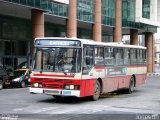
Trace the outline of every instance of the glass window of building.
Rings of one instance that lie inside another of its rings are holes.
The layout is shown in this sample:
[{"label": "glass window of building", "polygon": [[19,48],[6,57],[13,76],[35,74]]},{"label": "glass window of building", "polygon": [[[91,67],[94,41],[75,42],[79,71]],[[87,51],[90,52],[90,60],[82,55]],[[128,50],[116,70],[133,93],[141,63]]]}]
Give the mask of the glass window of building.
[{"label": "glass window of building", "polygon": [[90,22],[93,22],[94,10],[94,0],[77,0],[77,16],[79,20]]},{"label": "glass window of building", "polygon": [[14,69],[16,69],[21,63],[26,62],[29,57],[30,51],[31,30],[31,25],[28,20],[15,18],[14,17],[10,17],[0,16],[0,53],[0,64],[5,67],[8,73],[13,73]]},{"label": "glass window of building", "polygon": [[77,34],[78,38],[87,39],[92,39],[92,31],[88,29],[78,28],[78,30]]},{"label": "glass window of building", "polygon": [[134,20],[135,22],[135,0],[123,0],[122,3],[122,15],[123,27],[134,27],[135,23]]},{"label": "glass window of building", "polygon": [[115,0],[102,0],[102,24],[113,26],[115,25]]},{"label": "glass window of building", "polygon": [[145,18],[150,19],[150,0],[142,0],[142,17]]}]

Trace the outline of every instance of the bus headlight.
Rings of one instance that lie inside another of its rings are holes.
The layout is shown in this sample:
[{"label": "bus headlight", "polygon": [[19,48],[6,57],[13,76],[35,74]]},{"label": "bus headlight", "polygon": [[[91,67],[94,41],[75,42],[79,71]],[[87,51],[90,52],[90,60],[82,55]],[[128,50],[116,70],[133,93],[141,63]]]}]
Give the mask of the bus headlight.
[{"label": "bus headlight", "polygon": [[66,85],[65,84],[64,89],[70,89],[70,85]]},{"label": "bus headlight", "polygon": [[32,87],[41,88],[42,88],[42,84],[40,83],[34,83],[33,82]]},{"label": "bus headlight", "polygon": [[78,85],[64,85],[64,89],[71,90],[79,90],[80,88],[80,86]]},{"label": "bus headlight", "polygon": [[74,85],[70,85],[70,89],[74,89]]},{"label": "bus headlight", "polygon": [[42,88],[42,84],[39,84],[39,88]]},{"label": "bus headlight", "polygon": [[38,87],[38,83],[34,83],[33,85],[34,87]]}]

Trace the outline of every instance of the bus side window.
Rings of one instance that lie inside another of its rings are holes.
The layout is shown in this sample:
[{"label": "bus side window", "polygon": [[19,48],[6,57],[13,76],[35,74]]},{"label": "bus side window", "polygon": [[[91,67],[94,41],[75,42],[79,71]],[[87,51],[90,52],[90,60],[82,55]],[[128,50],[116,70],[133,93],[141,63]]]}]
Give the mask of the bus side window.
[{"label": "bus side window", "polygon": [[137,60],[139,65],[142,65],[143,63],[142,54],[142,50],[138,49],[137,52]]},{"label": "bus side window", "polygon": [[144,66],[146,63],[146,58],[147,54],[146,56],[146,50],[142,50],[143,53],[142,56]]},{"label": "bus side window", "polygon": [[125,48],[124,51],[124,65],[130,65],[130,50],[127,48]]},{"label": "bus side window", "polygon": [[116,65],[116,60],[117,48],[113,48],[113,64]]},{"label": "bus side window", "polygon": [[104,48],[102,47],[96,47],[95,50],[95,65],[104,65]]},{"label": "bus side window", "polygon": [[114,65],[113,51],[113,48],[108,47],[106,48],[105,49],[105,65]]},{"label": "bus side window", "polygon": [[116,65],[123,65],[124,64],[123,61],[123,49],[121,48],[117,48],[116,53],[115,51],[116,59]]},{"label": "bus side window", "polygon": [[131,65],[137,65],[137,60],[136,49],[130,49],[130,53]]}]

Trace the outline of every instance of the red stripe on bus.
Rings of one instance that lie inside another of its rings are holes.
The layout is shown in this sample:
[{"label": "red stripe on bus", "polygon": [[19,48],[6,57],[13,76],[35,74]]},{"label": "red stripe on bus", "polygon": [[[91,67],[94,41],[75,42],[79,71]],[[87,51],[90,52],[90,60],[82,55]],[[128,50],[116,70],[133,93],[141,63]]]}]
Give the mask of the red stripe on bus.
[{"label": "red stripe on bus", "polygon": [[56,77],[61,77],[74,78],[74,76],[64,75],[59,75],[47,74],[35,74],[32,76],[43,76]]},{"label": "red stripe on bus", "polygon": [[94,66],[95,69],[105,69],[105,66]]}]

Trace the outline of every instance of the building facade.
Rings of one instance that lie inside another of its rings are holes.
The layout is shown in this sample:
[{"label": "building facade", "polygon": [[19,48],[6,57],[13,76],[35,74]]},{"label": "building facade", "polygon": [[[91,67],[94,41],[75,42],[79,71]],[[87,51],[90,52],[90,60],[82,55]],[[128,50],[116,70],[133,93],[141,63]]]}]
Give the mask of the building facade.
[{"label": "building facade", "polygon": [[155,64],[158,68],[160,65],[160,39],[156,39],[155,44]]},{"label": "building facade", "polygon": [[111,42],[122,42],[122,36],[126,35],[130,35],[130,44],[134,45],[138,45],[138,35],[144,35],[145,37],[144,43],[147,48],[147,60],[148,72],[154,72],[154,55],[153,57],[154,49],[154,35],[157,31],[157,29],[160,25],[158,21],[160,21],[160,13],[157,12],[160,11],[160,0],[0,0],[0,65],[5,66],[8,70],[13,71],[17,67],[23,63],[25,63],[29,66],[31,57],[33,52],[33,45],[35,37],[74,37],[81,38],[92,39],[96,41]]}]

